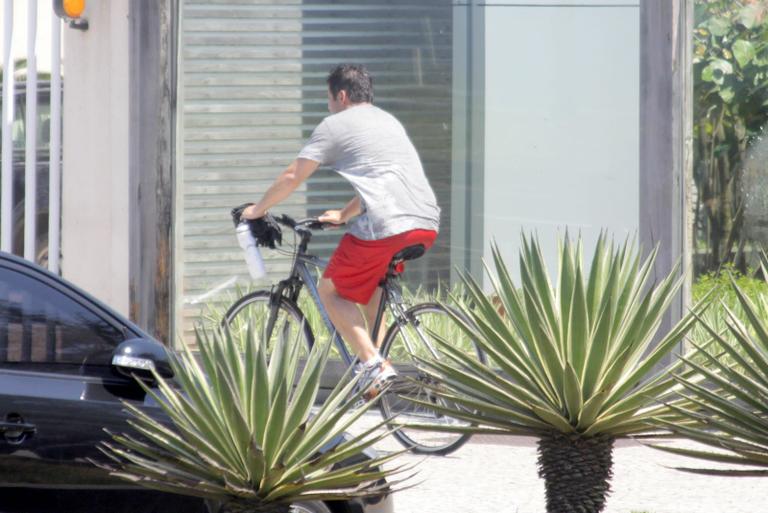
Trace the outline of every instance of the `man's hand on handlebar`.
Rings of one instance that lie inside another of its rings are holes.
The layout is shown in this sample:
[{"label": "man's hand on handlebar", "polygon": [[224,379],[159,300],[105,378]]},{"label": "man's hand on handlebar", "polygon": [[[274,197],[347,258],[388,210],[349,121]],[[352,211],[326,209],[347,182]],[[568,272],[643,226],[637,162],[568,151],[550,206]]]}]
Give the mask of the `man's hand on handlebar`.
[{"label": "man's hand on handlebar", "polygon": [[242,222],[246,222],[258,245],[274,249],[282,243],[282,232],[275,219],[266,213],[256,218],[249,218],[247,212],[255,205],[248,203],[235,207],[231,211],[231,215],[234,225],[237,226]]},{"label": "man's hand on handlebar", "polygon": [[242,215],[243,219],[249,220],[261,218],[266,215],[266,211],[261,210],[257,209],[256,204],[250,204],[243,210]]},{"label": "man's hand on handlebar", "polygon": [[267,213],[256,209],[256,204],[252,203],[245,203],[233,208],[231,211],[232,218],[235,225],[239,224],[242,221],[251,221],[265,217]]},{"label": "man's hand on handlebar", "polygon": [[329,210],[324,213],[318,217],[318,221],[322,223],[327,223],[331,225],[336,228],[345,223],[347,220],[343,218],[343,210]]},{"label": "man's hand on handlebar", "polygon": [[231,209],[231,215],[234,225],[237,226],[240,222],[244,220],[243,215],[244,211],[249,207],[253,205],[253,203],[246,203],[233,208]]}]

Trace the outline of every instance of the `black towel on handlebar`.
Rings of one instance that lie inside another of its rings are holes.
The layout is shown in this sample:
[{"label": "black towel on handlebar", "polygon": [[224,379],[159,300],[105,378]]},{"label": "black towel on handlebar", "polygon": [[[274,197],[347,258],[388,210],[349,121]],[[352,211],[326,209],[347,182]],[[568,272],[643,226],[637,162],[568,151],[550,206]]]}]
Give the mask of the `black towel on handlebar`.
[{"label": "black towel on handlebar", "polygon": [[263,217],[256,219],[242,219],[242,214],[245,209],[254,203],[247,203],[232,209],[231,213],[233,221],[236,227],[241,222],[247,222],[251,232],[256,240],[257,245],[274,249],[278,245],[282,244],[282,230],[272,215],[268,213]]},{"label": "black towel on handlebar", "polygon": [[248,220],[249,228],[256,239],[258,245],[275,249],[277,245],[282,245],[282,230],[272,215],[268,213],[264,216],[254,220]]}]

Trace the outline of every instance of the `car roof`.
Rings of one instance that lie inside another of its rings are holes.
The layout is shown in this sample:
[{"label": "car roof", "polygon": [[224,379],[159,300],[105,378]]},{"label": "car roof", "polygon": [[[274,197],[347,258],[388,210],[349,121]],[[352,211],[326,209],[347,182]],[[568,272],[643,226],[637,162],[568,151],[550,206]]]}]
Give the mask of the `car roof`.
[{"label": "car roof", "polygon": [[56,288],[82,303],[87,302],[92,309],[97,310],[117,323],[131,331],[137,337],[150,339],[160,344],[157,340],[119,313],[76,285],[38,265],[8,252],[0,251],[0,269],[5,268],[20,270],[26,274],[31,275],[43,282]]}]

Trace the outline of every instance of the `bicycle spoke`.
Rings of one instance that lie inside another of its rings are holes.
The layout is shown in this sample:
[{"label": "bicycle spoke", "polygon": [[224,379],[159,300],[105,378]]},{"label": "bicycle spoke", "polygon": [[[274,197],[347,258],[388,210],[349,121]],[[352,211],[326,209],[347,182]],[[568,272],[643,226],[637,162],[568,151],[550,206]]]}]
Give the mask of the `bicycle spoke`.
[{"label": "bicycle spoke", "polygon": [[280,341],[285,341],[289,343],[297,343],[302,345],[302,357],[306,357],[313,341],[311,330],[305,325],[304,316],[295,306],[282,302],[275,313],[271,331],[268,332],[271,309],[270,295],[269,291],[260,291],[243,298],[227,312],[226,321],[233,336],[244,342],[244,338],[247,334],[250,326],[252,326],[253,332],[262,342],[268,345],[268,352]]},{"label": "bicycle spoke", "polygon": [[401,375],[389,388],[381,399],[381,407],[383,415],[396,417],[392,424],[401,428],[393,434],[406,446],[418,453],[448,454],[463,444],[469,438],[466,434],[420,429],[416,426],[438,425],[443,426],[468,426],[468,423],[445,415],[428,406],[432,405],[445,407],[446,403],[434,395],[431,389],[441,384],[419,369],[418,358],[441,358],[442,354],[433,338],[435,333],[464,349],[475,353],[482,359],[471,342],[464,337],[462,332],[441,305],[426,304],[417,306],[409,310],[409,323],[390,330],[381,350]]}]

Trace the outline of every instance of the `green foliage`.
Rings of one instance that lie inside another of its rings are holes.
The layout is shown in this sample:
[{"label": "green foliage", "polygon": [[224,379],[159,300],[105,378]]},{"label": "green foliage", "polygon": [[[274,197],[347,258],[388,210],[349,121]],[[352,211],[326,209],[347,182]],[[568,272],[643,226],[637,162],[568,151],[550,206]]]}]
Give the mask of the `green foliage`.
[{"label": "green foliage", "polygon": [[732,286],[732,279],[743,294],[754,301],[761,295],[768,293],[768,284],[762,279],[755,277],[754,273],[742,274],[731,264],[725,264],[720,272],[711,272],[698,277],[692,288],[692,299],[696,303],[709,294],[712,300],[727,305],[730,309],[739,308],[740,304],[738,297]]},{"label": "green foliage", "polygon": [[198,359],[185,344],[183,353],[171,359],[177,387],[155,374],[157,389],[142,385],[148,395],[155,399],[172,421],[170,426],[159,423],[139,408],[124,403],[131,417],[130,424],[141,435],[113,434],[114,443],[104,443],[100,449],[112,459],[105,467],[115,476],[148,488],[210,499],[227,504],[262,507],[275,503],[341,499],[378,494],[397,482],[384,483],[382,478],[403,473],[411,467],[383,468],[399,453],[348,464],[349,459],[390,434],[379,430],[385,422],[357,436],[344,439],[340,436],[372,406],[371,402],[351,412],[360,395],[352,393],[357,379],[343,379],[320,408],[312,413],[329,350],[329,344],[316,344],[305,366],[300,370],[298,345],[282,340],[268,357],[264,346],[257,337],[250,337],[243,353],[240,346],[224,332],[197,333]]},{"label": "green foliage", "polygon": [[680,470],[706,474],[736,476],[768,476],[768,327],[766,313],[766,295],[759,294],[754,302],[733,280],[730,285],[742,312],[740,317],[723,303],[721,313],[725,318],[727,337],[720,333],[719,329],[704,322],[714,348],[708,349],[697,345],[692,353],[681,359],[695,370],[695,374],[675,377],[682,387],[678,399],[668,405],[677,416],[656,420],[659,426],[669,429],[675,434],[712,447],[717,452],[682,447],[657,445],[658,449],[711,462],[735,464],[753,467],[748,469],[732,469],[680,468]]},{"label": "green foliage", "polygon": [[615,438],[646,433],[653,429],[650,420],[668,414],[661,398],[671,395],[675,383],[668,370],[656,368],[685,337],[704,308],[699,306],[657,341],[659,327],[682,282],[676,270],[653,285],[656,250],[644,261],[634,244],[617,245],[600,235],[590,268],[584,265],[581,240],[574,243],[567,237],[559,243],[557,280],[553,282],[536,237],[523,236],[520,254],[520,285],[515,284],[497,246],[492,246],[495,275],[488,271],[494,294],[489,297],[475,278],[464,276],[468,300],[462,304],[462,315],[452,314],[469,339],[478,345],[495,365],[489,366],[454,348],[451,340],[435,337],[444,354],[443,360],[416,357],[438,385],[429,387],[443,402],[412,401],[470,424],[462,426],[413,426],[420,429],[536,436],[538,440],[539,475],[544,478],[548,513],[574,512],[597,513],[604,508],[612,470],[612,451]]},{"label": "green foliage", "polygon": [[698,262],[698,270],[711,271],[734,258],[733,250],[740,241],[743,209],[741,181],[748,148],[762,137],[768,115],[768,5],[765,0],[696,0],[693,49],[694,107],[694,179],[697,189],[697,197],[695,227],[697,238],[704,246],[705,255]]},{"label": "green foliage", "polygon": [[521,287],[516,287],[497,247],[492,248],[497,277],[491,276],[494,292],[503,305],[503,310],[484,293],[479,283],[467,275],[464,279],[473,308],[463,307],[463,313],[471,322],[455,319],[501,370],[501,374],[454,349],[448,340],[440,344],[452,361],[448,364],[427,359],[423,362],[438,382],[448,384],[434,391],[456,408],[445,408],[445,414],[477,424],[478,428],[461,429],[514,434],[540,435],[553,431],[586,438],[602,435],[623,436],[640,433],[648,429],[647,420],[664,410],[653,401],[669,391],[673,383],[665,371],[653,374],[654,368],[682,339],[696,321],[692,315],[687,316],[652,348],[662,318],[682,282],[673,272],[652,288],[650,281],[656,252],[642,262],[636,248],[628,243],[618,246],[600,237],[591,268],[584,268],[582,242],[572,243],[567,239],[560,245],[558,281],[552,285],[537,239],[524,236],[520,258]]},{"label": "green foliage", "polygon": [[[243,287],[239,285],[222,295],[210,300],[203,305],[201,317],[204,326],[210,330],[216,330],[221,324],[227,311],[238,299],[259,289],[251,286]],[[243,348],[247,341],[248,326],[265,326],[267,319],[268,310],[252,308],[245,310],[239,314],[231,326],[231,332]],[[305,321],[310,327],[317,340],[330,340],[330,335],[320,314],[307,293],[300,295],[298,305],[305,317]],[[339,358],[336,348],[332,348],[330,357]]]},{"label": "green foliage", "polygon": [[[466,292],[462,283],[457,283],[451,287],[439,283],[435,291],[430,291],[420,288],[413,291],[403,286],[402,295],[407,304],[414,305],[429,302],[439,302],[453,304],[462,304],[466,302]],[[234,290],[230,290],[222,296],[210,300],[203,306],[202,319],[205,327],[210,330],[218,328],[227,310],[237,299],[256,290],[252,288],[238,286]],[[328,330],[319,311],[314,304],[308,293],[304,292],[299,297],[298,305],[317,340],[330,340],[331,334]],[[245,343],[244,335],[249,325],[261,326],[265,324],[267,311],[262,310],[248,309],[236,319],[231,331],[243,348]],[[430,324],[429,329],[440,334],[446,334],[455,332],[456,326],[452,320],[444,316],[434,316],[429,319]],[[463,337],[454,339],[467,353],[474,354],[474,347]],[[331,358],[341,358],[335,346],[331,350]],[[385,324],[382,329],[387,330],[389,317],[385,317]]]},{"label": "green foliage", "polygon": [[765,280],[755,277],[753,272],[747,275],[741,273],[731,264],[726,264],[720,272],[713,272],[700,276],[692,286],[692,298],[695,303],[708,296],[715,303],[702,317],[706,325],[697,322],[688,338],[695,343],[702,345],[711,339],[708,328],[714,329],[727,340],[731,340],[726,322],[726,309],[742,321],[746,323],[748,319],[743,310],[740,302],[733,286],[734,282],[738,288],[760,311],[762,315],[768,316],[768,310],[762,310],[762,297],[768,297],[768,284]]}]

